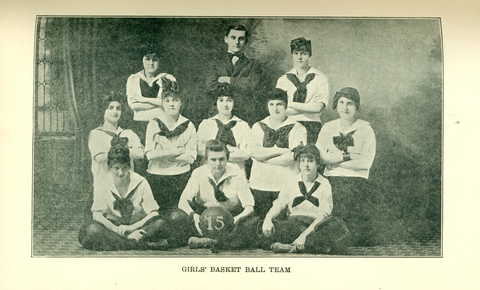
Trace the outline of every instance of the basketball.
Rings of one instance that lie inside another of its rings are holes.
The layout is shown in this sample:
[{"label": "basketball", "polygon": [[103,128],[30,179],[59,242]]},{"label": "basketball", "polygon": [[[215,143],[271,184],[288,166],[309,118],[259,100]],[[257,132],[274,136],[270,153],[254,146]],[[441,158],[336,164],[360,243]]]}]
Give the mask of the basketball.
[{"label": "basketball", "polygon": [[199,226],[203,234],[203,236],[214,239],[218,239],[228,234],[233,230],[234,226],[234,219],[231,213],[226,209],[222,207],[212,207],[206,209],[200,216]]}]

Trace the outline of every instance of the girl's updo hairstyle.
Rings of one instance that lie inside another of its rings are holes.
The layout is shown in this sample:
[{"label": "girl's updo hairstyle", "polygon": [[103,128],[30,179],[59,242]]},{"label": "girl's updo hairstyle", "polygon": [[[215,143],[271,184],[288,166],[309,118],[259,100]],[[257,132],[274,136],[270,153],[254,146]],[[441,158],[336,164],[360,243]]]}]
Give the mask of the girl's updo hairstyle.
[{"label": "girl's updo hairstyle", "polygon": [[120,137],[116,136],[111,141],[111,146],[108,152],[107,157],[107,163],[109,168],[111,168],[115,163],[119,163],[123,165],[128,165],[126,166],[130,167],[130,154],[128,146],[128,138],[124,137]]},{"label": "girl's updo hairstyle", "polygon": [[161,54],[161,50],[159,45],[157,43],[151,42],[145,42],[140,45],[138,49],[138,54],[141,60],[142,58],[146,56],[155,57],[159,59]]},{"label": "girl's updo hairstyle", "polygon": [[167,97],[172,97],[181,98],[179,91],[178,83],[164,76],[160,78],[160,79],[162,90],[162,99],[164,99]]},{"label": "girl's updo hairstyle", "polygon": [[232,86],[230,84],[226,83],[220,83],[217,88],[210,93],[210,95],[215,105],[219,97],[223,97],[225,96],[234,99],[233,90]]},{"label": "girl's updo hairstyle", "polygon": [[359,92],[354,88],[350,87],[346,87],[344,88],[343,88],[335,94],[333,101],[332,108],[335,110],[338,104],[339,99],[342,97],[349,99],[354,102],[355,106],[358,111],[360,107],[360,97]]},{"label": "girl's updo hairstyle", "polygon": [[294,155],[294,161],[299,161],[301,157],[312,158],[314,159],[318,167],[320,164],[320,154],[319,150],[316,146],[312,144],[308,144],[304,146],[303,143],[293,149]]},{"label": "girl's updo hairstyle", "polygon": [[283,90],[278,88],[274,88],[267,93],[267,103],[266,101],[267,105],[269,101],[274,100],[279,100],[284,102],[286,108],[287,106],[288,108],[288,97],[287,92]]},{"label": "girl's updo hairstyle", "polygon": [[112,91],[111,91],[106,94],[103,95],[100,99],[98,103],[98,108],[101,113],[102,117],[106,109],[107,109],[111,102],[118,102],[122,106],[122,110],[123,112],[124,105],[123,100],[124,102],[125,97]]},{"label": "girl's updo hairstyle", "polygon": [[301,37],[299,38],[293,39],[290,44],[291,52],[292,53],[295,51],[307,51],[311,57],[312,53],[312,50],[311,41],[304,38],[305,37]]}]

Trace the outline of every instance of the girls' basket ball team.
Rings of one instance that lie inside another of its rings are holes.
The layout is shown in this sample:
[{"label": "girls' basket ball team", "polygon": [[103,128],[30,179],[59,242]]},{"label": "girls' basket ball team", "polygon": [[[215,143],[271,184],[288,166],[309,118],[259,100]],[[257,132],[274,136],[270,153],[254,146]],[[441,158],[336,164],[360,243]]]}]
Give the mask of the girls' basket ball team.
[{"label": "girls' basket ball team", "polygon": [[[129,76],[126,87],[128,104],[135,114],[130,130],[118,126],[125,105],[114,95],[104,99],[101,108],[104,117],[103,124],[89,133],[89,149],[92,157],[93,197],[89,210],[91,218],[79,231],[79,241],[85,248],[93,250],[168,249],[187,245],[192,248],[230,249],[261,248],[279,252],[342,253],[348,245],[369,245],[373,244],[372,209],[368,186],[369,171],[374,159],[376,147],[375,134],[368,122],[357,118],[360,102],[359,91],[348,86],[335,93],[332,106],[339,118],[322,125],[319,117],[329,102],[329,86],[327,77],[308,63],[312,53],[311,41],[301,37],[290,42],[293,68],[278,79],[276,86],[259,98],[258,93],[262,71],[258,61],[249,58],[242,52],[249,38],[249,32],[242,24],[226,28],[224,39],[229,49],[206,69],[208,94],[216,105],[215,115],[203,120],[197,128],[181,112],[184,101],[174,76],[160,71],[159,54],[152,45],[142,52],[143,70]],[[259,113],[266,106],[269,114],[263,118]]]}]

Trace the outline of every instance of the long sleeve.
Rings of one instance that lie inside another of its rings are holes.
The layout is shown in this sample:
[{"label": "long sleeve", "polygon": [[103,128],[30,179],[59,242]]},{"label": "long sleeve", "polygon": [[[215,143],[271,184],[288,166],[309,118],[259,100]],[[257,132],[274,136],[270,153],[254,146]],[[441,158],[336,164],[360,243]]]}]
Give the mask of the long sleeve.
[{"label": "long sleeve", "polygon": [[159,132],[160,130],[157,123],[153,120],[148,123],[146,131],[145,150],[145,154],[150,151],[153,150],[155,150],[156,146],[155,138],[155,134]]},{"label": "long sleeve", "polygon": [[328,217],[331,213],[333,208],[333,204],[332,191],[330,183],[326,181],[322,183],[323,188],[322,189],[322,193],[321,198],[319,202],[319,206],[318,217],[324,217],[322,218]]},{"label": "long sleeve", "polygon": [[146,180],[143,180],[138,187],[137,190],[141,191],[142,195],[142,204],[141,204],[146,214],[148,214],[159,209],[159,207],[153,196],[152,190],[151,190],[150,186]]},{"label": "long sleeve", "polygon": [[192,122],[190,122],[187,129],[185,133],[188,135],[188,140],[186,144],[185,145],[185,150],[186,148],[185,154],[187,154],[193,158],[193,160],[195,160],[197,156],[197,133],[195,127]]},{"label": "long sleeve", "polygon": [[204,119],[199,125],[197,133],[197,154],[203,156],[205,155],[205,150],[206,142],[208,141],[207,138],[209,138],[209,119]]},{"label": "long sleeve", "polygon": [[356,170],[366,170],[370,169],[373,163],[375,157],[376,151],[376,140],[374,132],[372,128],[368,127],[362,132],[362,137],[363,143],[359,146],[355,146],[350,149],[349,152],[354,153],[359,153],[359,157],[357,159],[353,159],[349,161],[341,163],[342,167],[351,169]]},{"label": "long sleeve", "polygon": [[185,213],[190,214],[193,210],[189,204],[193,199],[200,191],[200,186],[196,171],[194,171],[185,188],[183,191],[181,196],[179,200],[178,208],[184,211]]},{"label": "long sleeve", "polygon": [[247,206],[253,206],[255,205],[254,198],[251,192],[246,179],[243,175],[238,175],[237,178],[238,178],[238,182],[237,195],[241,203],[244,208]]},{"label": "long sleeve", "polygon": [[301,144],[302,142],[305,146],[307,143],[307,132],[305,127],[299,123],[296,123],[291,132],[289,138],[289,148],[292,149]]},{"label": "long sleeve", "polygon": [[135,105],[132,105],[132,99],[136,98],[137,97],[141,97],[141,91],[139,83],[139,77],[133,74],[127,80],[126,88],[127,100],[129,106],[134,110],[135,110]]}]

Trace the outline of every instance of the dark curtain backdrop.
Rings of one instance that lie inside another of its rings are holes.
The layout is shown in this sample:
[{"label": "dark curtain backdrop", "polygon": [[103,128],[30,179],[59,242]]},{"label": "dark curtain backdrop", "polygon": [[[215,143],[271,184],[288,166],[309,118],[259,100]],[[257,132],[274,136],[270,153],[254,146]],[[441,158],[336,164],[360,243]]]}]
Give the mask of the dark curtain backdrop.
[{"label": "dark curtain backdrop", "polygon": [[[64,18],[62,27],[63,35],[65,85],[69,88],[69,98],[75,122],[75,164],[80,181],[90,180],[90,158],[87,146],[87,137],[90,130],[102,123],[102,116],[96,102],[105,94],[114,93],[125,95],[125,84],[129,75],[142,69],[141,55],[137,49],[144,41],[155,42],[164,53],[161,58],[162,71],[173,74],[177,79],[185,99],[184,115],[198,125],[202,119],[207,117],[213,102],[206,97],[204,71],[215,55],[225,52],[224,29],[232,23],[243,23],[251,29],[252,36],[245,54],[260,60],[263,65],[265,86],[274,86],[277,78],[291,68],[289,45],[291,39],[302,36],[312,40],[313,52],[311,64],[325,72],[331,81],[331,99],[336,91],[345,86],[355,86],[360,92],[362,100],[360,117],[371,122],[377,136],[377,156],[371,172],[371,183],[378,199],[378,227],[382,229],[382,241],[441,234],[442,94],[442,51],[439,19],[270,19],[180,18]],[[133,113],[125,110],[120,125],[128,129]],[[330,105],[322,116],[324,122],[337,118]]]}]

